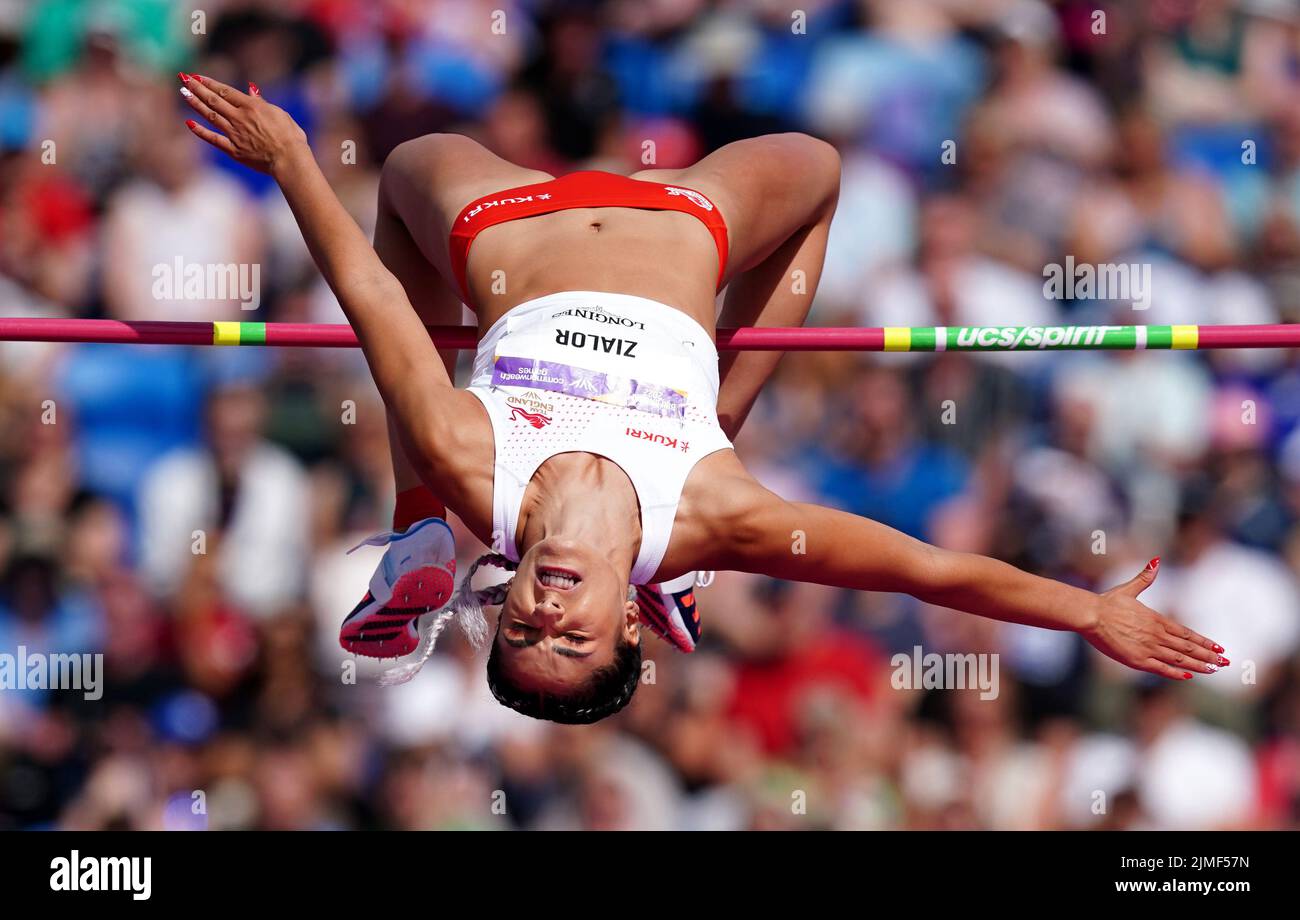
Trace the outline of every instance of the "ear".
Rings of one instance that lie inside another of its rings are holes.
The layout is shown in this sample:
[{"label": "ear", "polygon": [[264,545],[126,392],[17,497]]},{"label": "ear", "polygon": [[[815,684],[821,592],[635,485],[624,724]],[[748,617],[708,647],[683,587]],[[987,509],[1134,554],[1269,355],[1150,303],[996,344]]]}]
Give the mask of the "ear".
[{"label": "ear", "polygon": [[640,619],[639,608],[635,601],[629,600],[624,603],[623,637],[630,643],[636,645],[639,641]]}]

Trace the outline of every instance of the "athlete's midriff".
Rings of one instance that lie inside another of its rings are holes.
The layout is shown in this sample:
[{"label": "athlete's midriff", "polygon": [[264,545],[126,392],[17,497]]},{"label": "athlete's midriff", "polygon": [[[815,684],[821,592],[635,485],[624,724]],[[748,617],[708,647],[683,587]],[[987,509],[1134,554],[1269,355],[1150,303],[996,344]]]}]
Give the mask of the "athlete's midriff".
[{"label": "athlete's midriff", "polygon": [[[615,208],[601,208],[556,212],[490,227],[476,240],[470,254],[468,278],[480,327],[483,331],[517,304],[556,292],[570,290],[600,290],[639,296],[681,309],[711,332],[716,302],[711,273],[716,272],[716,257],[706,231],[694,220],[682,214]],[[494,292],[492,272],[501,269],[505,290]]]},{"label": "athlete's midriff", "polygon": [[[714,296],[726,262],[726,227],[712,202],[694,190],[600,174],[587,173],[501,192],[473,201],[461,211],[450,242],[453,270],[461,272],[462,294],[477,310],[480,328],[485,329],[519,303],[564,290],[601,290],[644,297],[682,310],[711,332],[714,326]],[[558,205],[563,207],[538,214],[529,212]]]}]

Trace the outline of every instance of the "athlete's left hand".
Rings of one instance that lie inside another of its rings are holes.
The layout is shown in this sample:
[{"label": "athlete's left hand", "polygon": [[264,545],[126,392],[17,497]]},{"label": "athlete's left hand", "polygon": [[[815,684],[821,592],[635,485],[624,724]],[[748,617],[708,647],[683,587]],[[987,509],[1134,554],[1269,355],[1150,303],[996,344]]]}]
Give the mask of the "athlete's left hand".
[{"label": "athlete's left hand", "polygon": [[1132,579],[1099,595],[1099,606],[1095,621],[1082,631],[1082,635],[1103,654],[1130,667],[1176,680],[1190,679],[1194,673],[1213,673],[1230,662],[1220,654],[1225,650],[1220,645],[1177,622],[1154,611],[1137,600],[1138,595],[1155,580],[1159,565],[1158,557]]},{"label": "athlete's left hand", "polygon": [[292,162],[291,152],[307,148],[306,135],[287,112],[263,99],[256,85],[249,83],[249,93],[244,93],[207,76],[181,74],[181,91],[186,103],[222,133],[210,129],[190,119],[186,124],[193,134],[245,165],[264,173],[274,174],[277,163]]}]

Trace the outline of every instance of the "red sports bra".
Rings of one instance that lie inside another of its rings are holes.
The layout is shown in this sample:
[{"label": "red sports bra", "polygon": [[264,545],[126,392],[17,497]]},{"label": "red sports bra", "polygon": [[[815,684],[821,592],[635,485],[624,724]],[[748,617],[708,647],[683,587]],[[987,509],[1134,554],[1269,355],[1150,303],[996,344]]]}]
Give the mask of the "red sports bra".
[{"label": "red sports bra", "polygon": [[469,250],[476,236],[487,227],[517,219],[575,208],[623,207],[656,210],[673,210],[693,215],[703,222],[713,237],[719,253],[718,288],[722,285],[728,253],[728,239],[725,221],[715,205],[703,194],[688,188],[635,179],[601,171],[580,171],[540,183],[515,188],[487,195],[470,202],[459,214],[451,231],[449,242],[451,266],[465,303],[470,304],[466,275]]}]

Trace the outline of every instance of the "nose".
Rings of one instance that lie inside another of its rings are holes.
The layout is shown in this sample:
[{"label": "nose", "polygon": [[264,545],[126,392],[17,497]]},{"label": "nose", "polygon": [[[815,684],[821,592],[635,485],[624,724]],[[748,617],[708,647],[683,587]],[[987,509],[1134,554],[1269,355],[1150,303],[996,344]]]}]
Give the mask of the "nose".
[{"label": "nose", "polygon": [[537,616],[553,620],[557,619],[562,616],[564,612],[563,608],[558,601],[553,595],[547,594],[539,598],[534,608],[534,612]]}]

